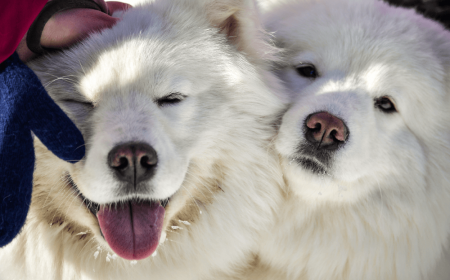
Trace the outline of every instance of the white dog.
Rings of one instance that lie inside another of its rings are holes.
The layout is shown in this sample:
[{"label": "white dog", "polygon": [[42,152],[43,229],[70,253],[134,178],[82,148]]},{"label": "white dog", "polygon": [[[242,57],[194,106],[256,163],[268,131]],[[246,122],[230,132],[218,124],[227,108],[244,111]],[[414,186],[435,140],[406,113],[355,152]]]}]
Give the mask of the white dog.
[{"label": "white dog", "polygon": [[266,42],[258,20],[258,12],[252,0],[162,0],[129,9],[116,26],[91,37],[72,49],[43,58],[31,65],[50,94],[75,122],[85,137],[87,152],[85,160],[73,165],[59,160],[37,141],[36,146],[37,158],[32,203],[27,222],[21,234],[8,246],[0,251],[0,279],[162,279],[214,279],[217,274],[230,272],[256,249],[259,235],[267,229],[281,199],[282,176],[277,155],[268,153],[275,129],[272,125],[283,104],[273,92],[279,92],[277,81],[268,69],[276,49]]},{"label": "white dog", "polygon": [[[393,7],[383,2],[374,0],[288,0],[265,4],[265,23],[270,31],[274,32],[278,45],[285,48],[285,64],[277,66],[276,72],[285,82],[290,92],[292,107],[285,113],[275,144],[282,159],[288,190],[277,224],[262,245],[259,257],[259,266],[252,278],[258,279],[357,280],[404,280],[427,279],[441,256],[450,231],[450,115],[449,111],[450,83],[450,33],[438,24],[406,9]],[[440,279],[450,279],[448,275],[439,275]]]}]

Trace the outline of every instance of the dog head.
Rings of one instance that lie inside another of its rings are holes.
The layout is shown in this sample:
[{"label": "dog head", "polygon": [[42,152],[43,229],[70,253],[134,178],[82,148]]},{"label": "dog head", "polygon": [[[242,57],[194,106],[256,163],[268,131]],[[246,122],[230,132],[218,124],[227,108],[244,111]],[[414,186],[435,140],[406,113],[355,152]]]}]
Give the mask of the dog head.
[{"label": "dog head", "polygon": [[[273,49],[263,41],[258,25],[257,14],[253,1],[200,1],[158,1],[128,10],[118,24],[111,29],[95,34],[75,48],[45,58],[31,65],[41,79],[49,93],[74,121],[84,135],[86,144],[86,159],[72,166],[65,164],[66,178],[73,191],[68,197],[80,197],[85,203],[84,220],[75,222],[89,227],[99,241],[125,259],[144,259],[154,252],[167,226],[172,225],[176,214],[184,208],[210,201],[219,188],[213,173],[226,171],[214,169],[223,155],[233,144],[230,137],[239,137],[249,121],[261,127],[257,120],[276,112],[279,106],[277,100],[262,81],[258,67],[266,64]],[[47,189],[47,196],[57,196]],[[214,186],[213,192],[207,188],[210,183]],[[72,210],[80,212],[79,207]],[[264,91],[256,93],[255,89]]]},{"label": "dog head", "polygon": [[430,185],[427,178],[434,177],[441,182],[446,176],[444,171],[433,173],[431,165],[442,167],[449,164],[439,159],[448,154],[448,115],[446,111],[449,88],[448,81],[450,35],[441,26],[416,14],[411,10],[391,7],[380,1],[286,1],[279,5],[273,4],[266,16],[266,23],[270,30],[275,32],[277,43],[285,49],[285,64],[277,66],[276,71],[289,88],[292,105],[283,118],[276,144],[277,149],[283,158],[287,180],[299,196],[316,201],[353,202],[385,191],[402,192],[416,192]]}]

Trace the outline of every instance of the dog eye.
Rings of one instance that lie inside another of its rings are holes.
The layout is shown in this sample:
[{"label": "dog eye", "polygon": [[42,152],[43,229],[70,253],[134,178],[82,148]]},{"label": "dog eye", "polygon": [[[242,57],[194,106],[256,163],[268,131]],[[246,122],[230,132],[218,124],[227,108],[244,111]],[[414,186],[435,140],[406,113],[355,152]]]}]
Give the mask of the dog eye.
[{"label": "dog eye", "polygon": [[310,78],[314,79],[318,77],[319,75],[314,65],[310,64],[302,64],[296,67],[296,69],[297,73],[301,76],[306,78]]},{"label": "dog eye", "polygon": [[95,106],[95,104],[91,102],[85,101],[76,100],[72,99],[64,99],[59,101],[57,102],[59,102],[66,105],[70,107],[71,106],[77,106],[79,105],[84,107],[88,109],[93,109]]},{"label": "dog eye", "polygon": [[374,103],[375,107],[386,113],[390,113],[397,112],[397,111],[394,104],[393,103],[388,97],[384,96],[385,97],[376,98]]},{"label": "dog eye", "polygon": [[168,105],[170,105],[178,103],[185,99],[187,96],[184,95],[180,93],[172,93],[164,97],[160,98],[155,101],[160,107]]}]

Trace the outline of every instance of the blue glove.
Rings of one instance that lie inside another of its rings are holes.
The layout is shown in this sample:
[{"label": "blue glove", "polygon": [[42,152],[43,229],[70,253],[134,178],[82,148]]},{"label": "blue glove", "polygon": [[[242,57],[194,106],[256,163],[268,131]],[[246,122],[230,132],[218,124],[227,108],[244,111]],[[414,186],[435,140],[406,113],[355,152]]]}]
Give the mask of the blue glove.
[{"label": "blue glove", "polygon": [[35,157],[31,130],[46,147],[60,158],[73,163],[83,158],[85,153],[84,142],[82,135],[75,125],[53,101],[48,95],[37,77],[19,58],[17,54],[14,54],[0,65],[0,247],[8,244],[19,232],[25,221],[31,200],[32,185]]}]

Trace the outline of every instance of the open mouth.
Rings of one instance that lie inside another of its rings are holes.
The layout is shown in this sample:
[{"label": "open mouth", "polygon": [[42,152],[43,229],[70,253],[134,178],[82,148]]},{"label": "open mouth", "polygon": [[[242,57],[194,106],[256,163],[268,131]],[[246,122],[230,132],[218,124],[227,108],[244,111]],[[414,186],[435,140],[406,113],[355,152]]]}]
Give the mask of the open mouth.
[{"label": "open mouth", "polygon": [[122,258],[130,260],[139,260],[151,256],[158,246],[163,227],[165,209],[170,199],[158,200],[153,201],[133,199],[110,204],[97,204],[84,197],[75,184],[69,174],[67,174],[68,181],[83,201],[86,206],[97,218],[101,232],[106,241],[114,252]]}]

